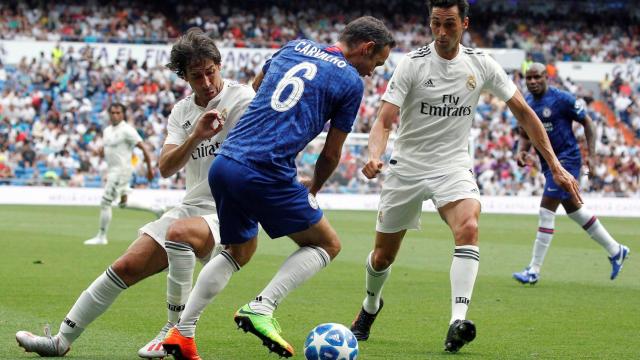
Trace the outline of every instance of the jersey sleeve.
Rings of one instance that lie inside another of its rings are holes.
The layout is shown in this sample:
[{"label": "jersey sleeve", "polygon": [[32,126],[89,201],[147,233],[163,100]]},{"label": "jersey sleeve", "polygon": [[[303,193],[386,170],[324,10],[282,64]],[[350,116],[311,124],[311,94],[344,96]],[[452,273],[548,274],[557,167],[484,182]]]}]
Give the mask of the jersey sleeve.
[{"label": "jersey sleeve", "polygon": [[338,108],[336,108],[331,117],[331,126],[337,128],[337,129],[347,133],[351,132],[354,122],[359,110],[364,92],[364,86],[362,80],[358,77],[354,77],[350,85],[346,86],[346,91],[341,95],[343,100]]},{"label": "jersey sleeve", "polygon": [[185,140],[187,135],[185,130],[180,126],[178,113],[180,112],[179,106],[174,106],[170,114],[168,119],[167,130],[167,136],[165,140],[165,145],[169,144],[178,145],[183,144]]},{"label": "jersey sleeve", "polygon": [[566,109],[567,107],[569,117],[573,120],[583,123],[586,116],[586,112],[584,100],[580,99],[576,99],[574,96],[569,93],[564,93],[564,101],[566,104]]},{"label": "jersey sleeve", "polygon": [[265,63],[262,68],[262,73],[265,74],[266,74],[268,70],[273,59],[280,55],[281,52],[287,47],[291,44],[291,42],[287,44],[274,53],[271,57],[266,60]]},{"label": "jersey sleeve", "polygon": [[142,142],[142,138],[135,128],[132,126],[130,126],[127,132],[127,140],[132,147],[141,142]]},{"label": "jersey sleeve", "polygon": [[511,79],[507,75],[503,68],[490,56],[486,54],[486,80],[484,84],[484,88],[492,93],[500,99],[505,102],[511,99],[515,93],[517,88]]},{"label": "jersey sleeve", "polygon": [[411,73],[411,58],[406,54],[401,60],[395,69],[385,92],[382,97],[382,100],[393,104],[399,107],[401,107],[412,86],[412,80],[414,77]]}]

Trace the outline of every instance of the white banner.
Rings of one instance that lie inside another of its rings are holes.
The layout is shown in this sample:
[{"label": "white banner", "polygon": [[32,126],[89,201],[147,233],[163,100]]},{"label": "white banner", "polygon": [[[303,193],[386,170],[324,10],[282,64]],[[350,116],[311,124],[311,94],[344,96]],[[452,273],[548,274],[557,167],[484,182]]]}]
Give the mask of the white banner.
[{"label": "white banner", "polygon": [[[65,55],[72,51],[77,54],[90,53],[93,60],[104,65],[114,64],[117,59],[123,64],[129,59],[135,59],[139,66],[146,62],[149,67],[168,64],[172,45],[117,44],[111,43],[57,42],[26,40],[0,40],[0,60],[6,64],[18,64],[24,56],[28,59],[39,58],[42,51],[46,59],[50,59],[52,51],[58,44]],[[224,69],[237,70],[246,67],[255,70],[260,69],[266,59],[272,55],[278,49],[226,48],[220,48]],[[480,49],[492,55],[497,61],[502,66],[507,70],[519,69],[525,57],[524,51],[519,49]],[[387,66],[393,69],[404,54],[395,52],[388,59]]]},{"label": "white banner", "polygon": [[640,82],[640,64],[631,60],[626,63],[600,63],[578,62],[557,62],[556,65],[559,74],[564,78],[569,77],[571,80],[579,82],[599,82],[605,79],[606,74],[609,76],[609,80],[613,80],[619,73],[622,79],[634,83]]},{"label": "white banner", "polygon": [[[74,205],[97,206],[100,202],[103,190],[95,188],[34,187],[24,187],[0,186],[0,205],[16,204],[29,205]],[[523,214],[538,214],[540,197],[496,197],[484,196],[482,200],[482,213]],[[599,216],[640,217],[640,201],[636,198],[600,198],[594,197],[584,199],[591,212]],[[325,194],[319,194],[317,199],[321,208],[327,210],[377,210],[379,195]],[[165,190],[133,189],[130,198],[156,205],[169,206],[180,204],[185,191],[180,190]],[[423,211],[434,212],[435,209],[431,201],[423,202]],[[562,214],[564,210],[560,207],[558,213]]]}]

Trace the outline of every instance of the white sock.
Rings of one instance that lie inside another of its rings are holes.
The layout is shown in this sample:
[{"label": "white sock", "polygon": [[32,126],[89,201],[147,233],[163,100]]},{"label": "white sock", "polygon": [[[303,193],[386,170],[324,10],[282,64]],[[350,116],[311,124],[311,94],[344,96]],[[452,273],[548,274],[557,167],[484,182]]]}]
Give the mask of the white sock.
[{"label": "white sock", "polygon": [[255,299],[248,304],[252,310],[259,314],[270,315],[287,295],[289,292],[298,287],[318,272],[329,264],[331,260],[329,255],[323,248],[315,246],[303,246],[290,255],[285,261],[270,282]]},{"label": "white sock", "polygon": [[534,243],[531,261],[529,265],[532,271],[539,273],[545,257],[553,237],[555,224],[555,212],[541,207],[539,210],[539,226]]},{"label": "white sock", "polygon": [[168,321],[174,324],[178,322],[181,313],[184,309],[186,301],[191,291],[193,280],[193,274],[196,260],[192,247],[188,244],[179,242],[165,241],[165,248],[167,253],[168,259],[167,294]]},{"label": "white sock", "polygon": [[82,293],[73,306],[60,326],[58,336],[64,345],[68,346],[79,337],[86,327],[91,324],[94,320],[105,312],[123,290],[127,289],[127,286],[110,267],[101,275]]},{"label": "white sock", "polygon": [[583,205],[580,209],[572,213],[568,214],[568,216],[584,229],[590,236],[594,240],[598,243],[612,256],[616,255],[619,250],[619,243],[614,240],[605,228],[596,217],[589,212]]},{"label": "white sock", "polygon": [[101,205],[100,217],[99,226],[99,231],[98,235],[101,237],[105,237],[107,233],[112,217],[112,210],[110,205]]},{"label": "white sock", "polygon": [[455,248],[450,273],[451,289],[452,311],[451,323],[458,319],[465,319],[472,293],[479,266],[479,247],[471,245],[455,246]]},{"label": "white sock", "polygon": [[226,251],[222,251],[219,255],[210,260],[201,271],[194,287],[187,301],[186,305],[179,322],[176,327],[184,337],[194,337],[195,333],[196,323],[207,305],[212,301],[215,296],[225,288],[234,272],[238,271],[240,267],[230,254]]},{"label": "white sock", "polygon": [[145,203],[141,201],[133,200],[128,198],[126,204],[125,202],[124,208],[135,210],[147,211],[155,213],[158,211],[158,207],[153,206],[149,204]]},{"label": "white sock", "polygon": [[371,264],[371,258],[373,255],[372,251],[367,258],[366,265],[366,296],[363,302],[363,307],[366,312],[370,314],[377,314],[380,304],[380,300],[383,286],[391,271],[391,266],[380,271],[376,271]]}]

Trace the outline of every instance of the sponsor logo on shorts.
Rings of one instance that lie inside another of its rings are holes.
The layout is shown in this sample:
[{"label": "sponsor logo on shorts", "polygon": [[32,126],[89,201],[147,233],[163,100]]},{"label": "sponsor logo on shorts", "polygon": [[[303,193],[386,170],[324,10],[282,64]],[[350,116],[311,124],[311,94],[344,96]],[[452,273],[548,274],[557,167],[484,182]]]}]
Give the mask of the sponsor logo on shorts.
[{"label": "sponsor logo on shorts", "polygon": [[308,201],[310,206],[314,209],[318,209],[318,204],[316,199],[314,195],[310,193],[308,195]]}]

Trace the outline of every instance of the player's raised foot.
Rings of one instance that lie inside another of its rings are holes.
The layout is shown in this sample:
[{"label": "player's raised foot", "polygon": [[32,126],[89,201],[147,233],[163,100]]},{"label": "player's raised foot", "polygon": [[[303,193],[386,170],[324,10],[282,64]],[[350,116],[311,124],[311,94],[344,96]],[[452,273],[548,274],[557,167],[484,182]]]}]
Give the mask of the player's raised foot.
[{"label": "player's raised foot", "polygon": [[167,353],[162,345],[163,345],[163,341],[166,336],[168,332],[173,326],[173,323],[167,322],[157,335],[156,337],[151,340],[144,346],[138,350],[138,356],[142,358],[153,359],[166,357]]},{"label": "player's raised foot", "polygon": [[183,336],[177,328],[173,327],[168,332],[163,341],[163,345],[164,349],[168,355],[172,355],[177,360],[201,360],[201,358],[198,354],[194,338]]},{"label": "player's raised foot", "polygon": [[92,238],[85,241],[84,242],[85,245],[107,245],[108,243],[106,236],[96,236]]},{"label": "player's raised foot", "polygon": [[380,312],[384,304],[383,299],[380,299],[380,304],[378,309],[375,314],[371,314],[367,312],[362,308],[357,316],[354,320],[352,324],[350,329],[358,341],[366,341],[369,337],[371,327],[377,316]]},{"label": "player's raised foot", "polygon": [[474,340],[476,336],[476,328],[474,323],[470,320],[462,320],[458,319],[453,322],[450,326],[444,343],[445,347],[445,351],[454,353],[459,351],[464,345]]},{"label": "player's raised foot", "polygon": [[27,331],[18,331],[16,334],[16,339],[19,346],[23,348],[27,352],[33,352],[43,357],[63,357],[70,349],[70,347],[63,345],[60,339],[56,336],[51,336],[49,326],[45,326],[44,330],[45,336],[39,336]]},{"label": "player's raised foot", "polygon": [[623,266],[624,262],[630,253],[630,249],[627,246],[621,245],[619,251],[616,255],[608,258],[612,266],[612,270],[611,272],[610,279],[613,280],[617,277]]},{"label": "player's raised foot", "polygon": [[517,281],[522,284],[528,284],[533,285],[537,283],[539,279],[539,273],[533,271],[530,267],[526,267],[522,272],[516,272],[512,274],[512,277]]},{"label": "player's raised foot", "polygon": [[264,315],[255,313],[247,303],[237,311],[234,316],[234,320],[240,328],[246,332],[250,332],[262,340],[264,346],[268,348],[270,352],[274,352],[278,355],[282,357],[288,358],[294,355],[294,349],[289,343],[280,336],[281,329],[278,323],[274,317],[270,315]]}]

